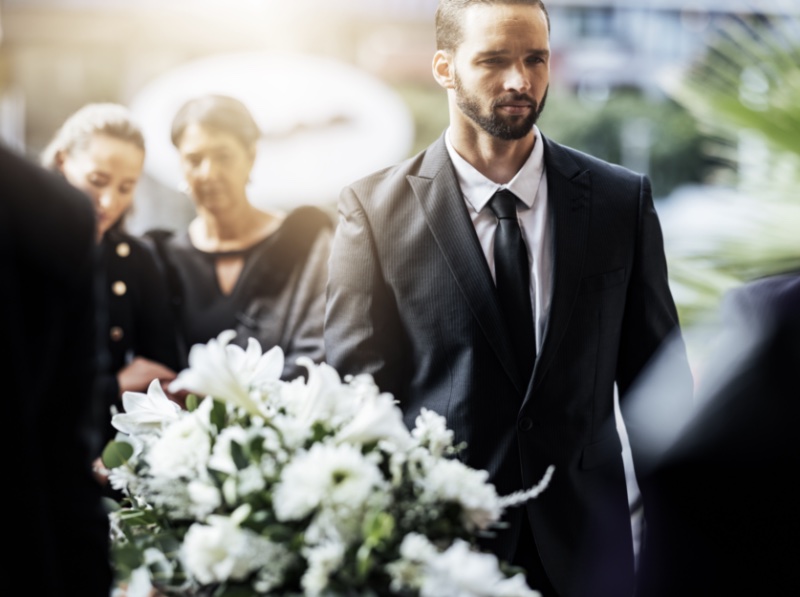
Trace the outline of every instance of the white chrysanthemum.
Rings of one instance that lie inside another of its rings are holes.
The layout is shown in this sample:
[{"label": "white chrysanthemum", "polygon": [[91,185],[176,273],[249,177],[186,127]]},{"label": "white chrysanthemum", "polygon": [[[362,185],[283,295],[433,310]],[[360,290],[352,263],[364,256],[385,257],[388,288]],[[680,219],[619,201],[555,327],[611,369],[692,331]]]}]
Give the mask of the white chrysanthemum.
[{"label": "white chrysanthemum", "polygon": [[312,435],[312,427],[307,423],[292,416],[278,414],[272,420],[272,422],[281,434],[282,442],[286,449],[293,451],[300,449]]},{"label": "white chrysanthemum", "polygon": [[358,447],[345,444],[341,445],[330,445],[317,443],[307,452],[298,454],[282,471],[279,483],[275,489],[273,499],[276,515],[279,520],[294,520],[303,518],[320,506],[331,507],[336,509],[357,511],[361,509],[371,493],[382,486],[384,482],[380,471],[376,465],[363,455]]},{"label": "white chrysanthemum", "polygon": [[457,460],[440,459],[434,462],[421,482],[423,490],[423,501],[442,501],[459,503],[464,510],[464,521],[467,527],[484,529],[499,518],[502,513],[499,498],[493,485],[488,482],[488,475],[486,471],[473,469]]},{"label": "white chrysanthemum", "polygon": [[237,467],[232,455],[231,448],[231,443],[234,442],[242,446],[248,441],[248,432],[237,424],[229,427],[225,427],[219,434],[216,439],[208,463],[209,468],[218,471],[231,475],[237,473]]},{"label": "white chrysanthemum", "polygon": [[316,597],[322,594],[329,584],[331,574],[343,563],[345,548],[341,543],[332,542],[321,545],[304,549],[303,554],[309,564],[301,580],[301,584],[307,597]]},{"label": "white chrysanthemum", "polygon": [[124,591],[117,592],[116,588],[111,597],[148,597],[152,596],[154,592],[154,588],[151,583],[150,574],[147,565],[143,565],[133,570],[126,584]]},{"label": "white chrysanthemum", "polygon": [[193,515],[197,520],[203,520],[210,514],[220,507],[222,502],[222,497],[218,488],[210,482],[198,480],[193,480],[188,483],[187,488],[190,504],[190,508]]},{"label": "white chrysanthemum", "polygon": [[184,520],[191,517],[193,506],[189,494],[188,485],[182,482],[176,482],[173,478],[162,476],[143,478],[138,488],[138,495],[144,499],[148,505],[165,511],[172,520]]},{"label": "white chrysanthemum", "polygon": [[210,410],[213,404],[210,399],[206,399],[196,410],[182,417],[176,422],[165,429],[161,437],[152,444],[147,454],[147,460],[150,465],[150,471],[153,476],[161,476],[173,479],[181,477],[194,477],[202,470],[206,468],[211,452],[211,432],[208,421]]},{"label": "white chrysanthemum", "polygon": [[420,597],[540,597],[540,593],[528,587],[523,575],[519,574],[509,578],[500,571],[497,558],[493,555],[472,550],[468,543],[457,539],[450,548],[428,561],[424,569],[420,592]]},{"label": "white chrysanthemum", "polygon": [[116,429],[126,434],[131,435],[161,432],[162,428],[179,419],[180,407],[166,396],[157,378],[149,384],[147,393],[131,392],[124,392],[122,398],[123,405],[125,412],[113,416],[111,422]]},{"label": "white chrysanthemum", "polygon": [[391,578],[390,588],[395,592],[399,593],[408,588],[419,590],[423,579],[423,571],[428,562],[432,561],[439,553],[434,545],[423,535],[416,533],[409,533],[404,537],[399,549],[400,559],[387,564],[387,571]]},{"label": "white chrysanthemum", "polygon": [[439,457],[443,454],[446,449],[452,447],[453,437],[453,431],[447,428],[446,421],[444,417],[433,411],[423,407],[420,412],[415,421],[415,427],[412,431],[413,437],[418,441],[420,445],[427,447],[434,456]]},{"label": "white chrysanthemum", "polygon": [[282,544],[274,543],[261,544],[265,552],[257,557],[264,562],[257,570],[256,575],[252,582],[253,589],[259,594],[268,594],[284,582],[286,571],[296,563],[299,558],[299,556],[288,549]]},{"label": "white chrysanthemum", "polygon": [[157,582],[170,582],[175,572],[175,564],[160,550],[154,547],[147,547],[143,553],[144,561],[150,573],[150,577]]},{"label": "white chrysanthemum", "polygon": [[114,490],[135,493],[135,489],[137,485],[139,478],[133,470],[127,466],[121,466],[109,469],[108,476],[108,481],[110,485]]},{"label": "white chrysanthemum", "polygon": [[181,550],[181,560],[187,572],[201,583],[206,584],[231,580],[242,580],[267,562],[272,552],[283,549],[250,530],[239,526],[243,516],[242,511],[247,507],[241,507],[229,517],[221,516],[210,516],[207,524],[193,524],[186,533]]},{"label": "white chrysanthemum", "polygon": [[263,473],[257,464],[251,464],[238,472],[237,477],[239,495],[244,496],[248,496],[262,492],[266,485]]},{"label": "white chrysanthemum", "polygon": [[263,410],[258,397],[259,392],[271,389],[278,386],[278,382],[283,366],[284,357],[280,347],[275,347],[262,355],[260,343],[253,338],[249,338],[247,350],[230,343],[237,333],[232,330],[225,330],[206,344],[197,344],[192,347],[189,354],[189,368],[182,371],[169,387],[171,391],[187,390],[200,395],[207,395],[232,404],[253,415],[260,415]]},{"label": "white chrysanthemum", "polygon": [[429,562],[438,555],[437,549],[425,536],[418,533],[410,533],[404,537],[399,549],[402,558],[414,561],[425,562]]}]

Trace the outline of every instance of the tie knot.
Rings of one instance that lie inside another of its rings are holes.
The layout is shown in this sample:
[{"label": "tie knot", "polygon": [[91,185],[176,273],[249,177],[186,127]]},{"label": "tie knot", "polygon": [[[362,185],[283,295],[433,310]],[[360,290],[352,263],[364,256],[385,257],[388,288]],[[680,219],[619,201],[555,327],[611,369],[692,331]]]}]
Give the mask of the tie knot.
[{"label": "tie knot", "polygon": [[517,219],[516,204],[518,199],[517,196],[507,189],[502,189],[497,191],[489,201],[490,208],[498,219]]}]

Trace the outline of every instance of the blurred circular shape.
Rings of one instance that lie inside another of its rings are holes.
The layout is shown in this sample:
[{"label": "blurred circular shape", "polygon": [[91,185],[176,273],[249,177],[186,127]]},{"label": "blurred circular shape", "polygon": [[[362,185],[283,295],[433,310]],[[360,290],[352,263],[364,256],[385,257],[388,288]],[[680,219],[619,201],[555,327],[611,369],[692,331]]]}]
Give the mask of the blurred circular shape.
[{"label": "blurred circular shape", "polygon": [[412,115],[400,96],[386,84],[373,76],[341,61],[312,55],[266,52],[248,52],[216,55],[183,64],[156,78],[139,91],[129,105],[148,142],[145,169],[153,178],[172,189],[181,188],[182,180],[177,152],[169,139],[172,118],[185,101],[207,93],[227,94],[243,101],[252,112],[262,131],[248,193],[251,202],[259,207],[288,210],[301,204],[321,205],[334,203],[341,188],[359,178],[404,159],[413,144],[414,126]]}]

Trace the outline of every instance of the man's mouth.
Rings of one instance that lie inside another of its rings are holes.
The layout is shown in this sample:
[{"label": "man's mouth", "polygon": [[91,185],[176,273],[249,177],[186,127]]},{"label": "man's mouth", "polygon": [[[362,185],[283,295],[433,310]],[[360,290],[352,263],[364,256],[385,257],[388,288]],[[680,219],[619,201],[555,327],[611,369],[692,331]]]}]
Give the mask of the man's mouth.
[{"label": "man's mouth", "polygon": [[533,108],[532,104],[528,102],[504,102],[497,105],[497,109],[498,109],[508,114],[515,115],[528,114]]}]

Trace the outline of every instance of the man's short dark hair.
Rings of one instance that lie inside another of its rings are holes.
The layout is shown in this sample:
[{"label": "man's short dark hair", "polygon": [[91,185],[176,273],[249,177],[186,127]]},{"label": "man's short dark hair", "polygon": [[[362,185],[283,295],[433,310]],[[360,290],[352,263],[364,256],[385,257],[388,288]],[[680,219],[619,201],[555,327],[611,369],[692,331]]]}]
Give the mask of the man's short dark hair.
[{"label": "man's short dark hair", "polygon": [[436,42],[438,50],[454,51],[461,42],[462,34],[460,16],[463,11],[471,6],[503,4],[516,5],[528,5],[540,8],[544,14],[547,22],[548,33],[550,29],[550,22],[547,10],[542,0],[440,0],[435,16]]}]

